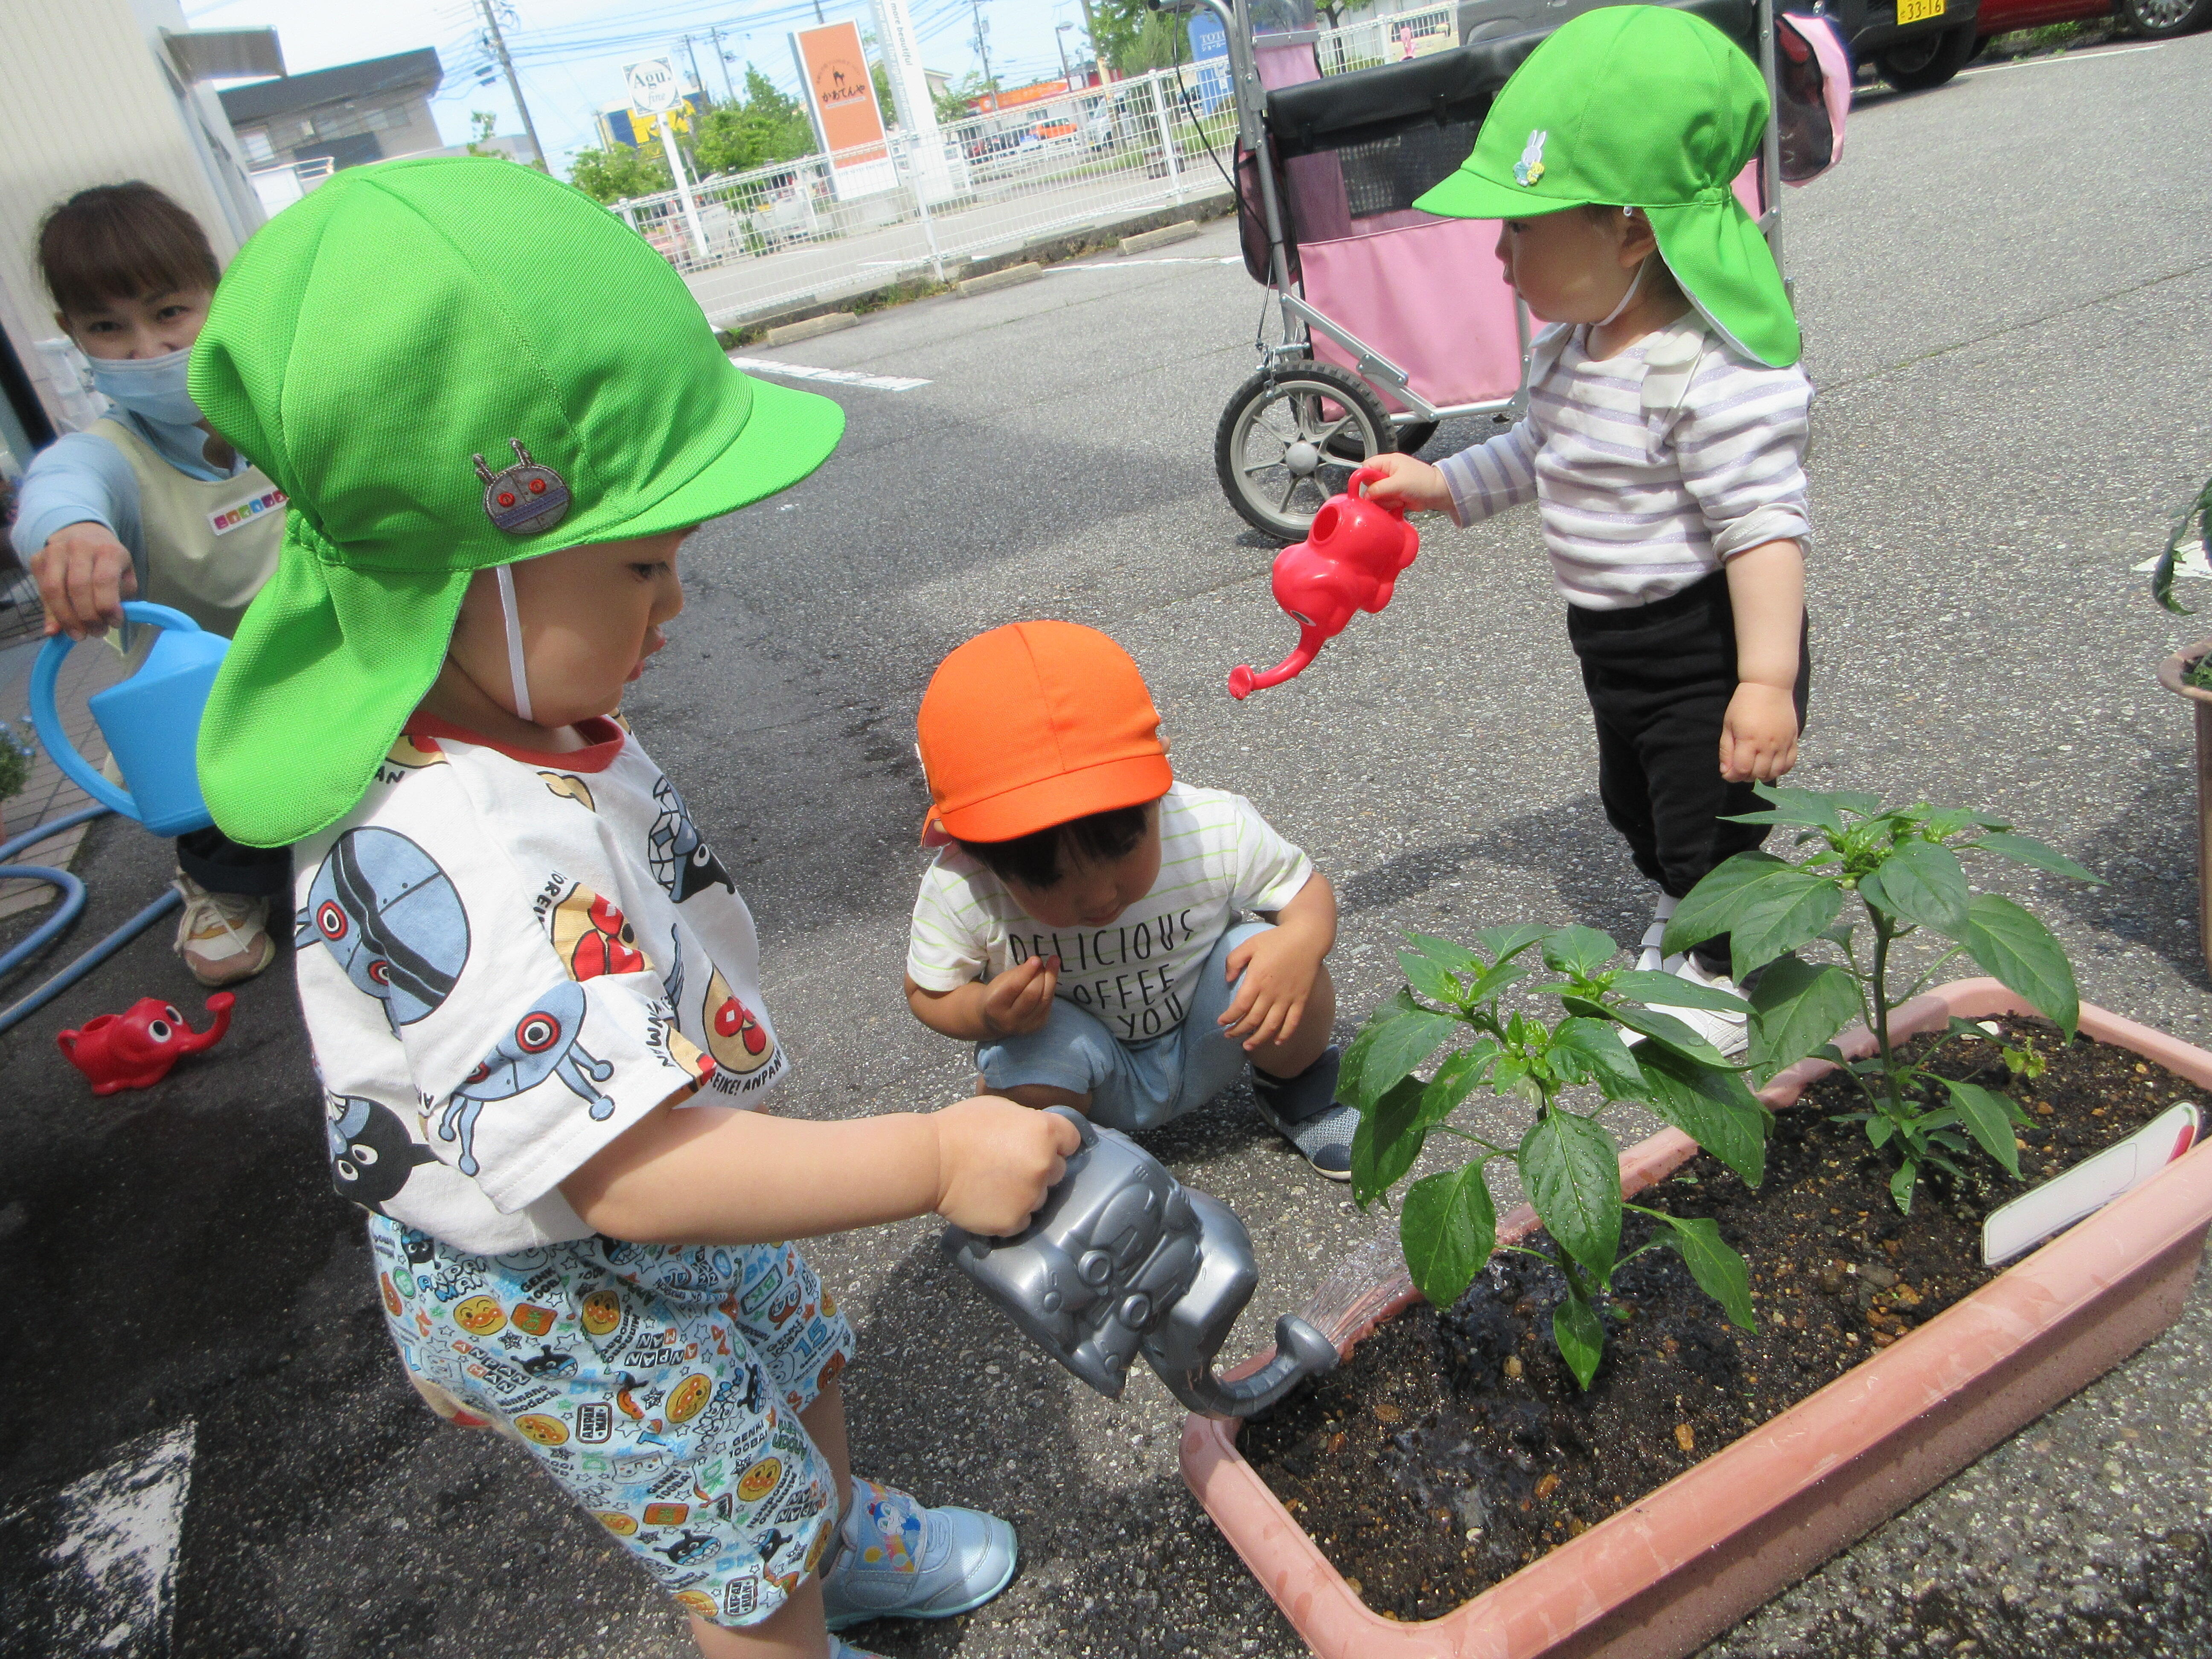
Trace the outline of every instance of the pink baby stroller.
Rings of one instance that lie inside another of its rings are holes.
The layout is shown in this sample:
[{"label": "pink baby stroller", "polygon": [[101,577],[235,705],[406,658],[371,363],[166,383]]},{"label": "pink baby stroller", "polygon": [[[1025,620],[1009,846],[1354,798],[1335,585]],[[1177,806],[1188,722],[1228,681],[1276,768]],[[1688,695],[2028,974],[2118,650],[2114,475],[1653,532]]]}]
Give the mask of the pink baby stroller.
[{"label": "pink baby stroller", "polygon": [[[1495,94],[1549,31],[1522,29],[1395,64],[1322,78],[1310,18],[1267,17],[1255,43],[1249,0],[1169,0],[1162,9],[1209,9],[1224,24],[1238,119],[1237,194],[1245,264],[1279,313],[1279,339],[1255,341],[1263,363],[1232,397],[1216,428],[1216,472],[1231,506],[1259,531],[1286,543],[1304,538],[1315,513],[1370,454],[1419,450],[1447,418],[1482,417],[1501,428],[1521,416],[1532,324],[1494,259],[1495,223],[1433,217],[1411,204],[1465,160]],[[1677,0],[1754,52],[1775,94],[1765,145],[1736,186],[1781,259],[1779,182],[1804,183],[1839,155],[1852,76],[1842,40],[1825,17],[1774,17],[1771,0]],[[1587,5],[1554,3],[1542,9],[1552,27]],[[1462,7],[1462,21],[1480,37],[1483,0]],[[1257,0],[1267,12],[1280,13],[1287,0]]]}]

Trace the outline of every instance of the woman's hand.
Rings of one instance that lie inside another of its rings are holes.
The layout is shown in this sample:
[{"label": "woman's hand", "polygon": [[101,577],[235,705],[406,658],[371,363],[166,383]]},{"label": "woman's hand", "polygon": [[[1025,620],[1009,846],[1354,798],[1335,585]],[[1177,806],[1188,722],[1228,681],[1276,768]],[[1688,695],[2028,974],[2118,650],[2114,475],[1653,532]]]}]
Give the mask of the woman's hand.
[{"label": "woman's hand", "polygon": [[72,641],[99,635],[123,623],[122,600],[137,596],[137,584],[131,553],[103,524],[88,520],[70,525],[55,532],[29,562],[29,569],[39,586],[46,612],[46,634],[66,633]]},{"label": "woman's hand", "polygon": [[1397,506],[1404,511],[1449,510],[1451,505],[1450,491],[1439,469],[1407,454],[1384,452],[1362,461],[1361,467],[1387,475],[1365,485],[1365,497],[1378,502]]}]

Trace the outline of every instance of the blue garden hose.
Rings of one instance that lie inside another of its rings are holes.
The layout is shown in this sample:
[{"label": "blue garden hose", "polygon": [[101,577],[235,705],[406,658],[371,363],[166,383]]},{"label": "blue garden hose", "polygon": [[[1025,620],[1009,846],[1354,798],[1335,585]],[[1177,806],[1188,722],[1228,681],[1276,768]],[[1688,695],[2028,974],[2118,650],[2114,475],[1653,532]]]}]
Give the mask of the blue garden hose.
[{"label": "blue garden hose", "polygon": [[[68,872],[43,866],[11,864],[8,861],[23,849],[73,827],[107,814],[111,809],[95,803],[0,844],[0,878],[22,878],[45,882],[58,890],[62,896],[55,912],[25,939],[0,956],[0,977],[4,977],[71,926],[85,907],[87,895],[82,880]],[[0,1012],[0,1032],[4,1032],[70,988],[157,921],[182,905],[182,895],[173,887],[33,992]]]}]

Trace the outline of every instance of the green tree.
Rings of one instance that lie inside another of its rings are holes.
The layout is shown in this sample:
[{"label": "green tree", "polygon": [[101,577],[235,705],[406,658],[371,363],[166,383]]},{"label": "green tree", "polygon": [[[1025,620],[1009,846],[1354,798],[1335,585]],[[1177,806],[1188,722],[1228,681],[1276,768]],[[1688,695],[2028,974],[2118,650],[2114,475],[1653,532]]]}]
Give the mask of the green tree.
[{"label": "green tree", "polygon": [[948,86],[934,100],[938,116],[941,123],[951,124],[970,118],[974,112],[969,106],[972,101],[984,95],[989,89],[979,70],[971,70],[957,82]]},{"label": "green tree", "polygon": [[635,148],[617,143],[607,149],[588,148],[577,152],[572,162],[571,182],[604,204],[672,190],[674,182],[658,137]]},{"label": "green tree", "polygon": [[748,64],[743,99],[718,106],[694,123],[694,149],[702,171],[710,173],[740,173],[816,153],[817,147],[811,121],[798,100],[782,93],[763,73]]},{"label": "green tree", "polygon": [[1092,11],[1096,46],[1103,61],[1124,75],[1141,74],[1190,58],[1189,46],[1181,34],[1185,26],[1182,18],[1150,9],[1146,0],[1096,0]]},{"label": "green tree", "polygon": [[472,110],[470,116],[471,135],[467,145],[467,153],[472,155],[493,155],[500,153],[483,147],[495,132],[497,118],[495,112]]},{"label": "green tree", "polygon": [[881,58],[871,62],[871,76],[878,106],[886,128],[896,125],[896,108],[886,64]]}]

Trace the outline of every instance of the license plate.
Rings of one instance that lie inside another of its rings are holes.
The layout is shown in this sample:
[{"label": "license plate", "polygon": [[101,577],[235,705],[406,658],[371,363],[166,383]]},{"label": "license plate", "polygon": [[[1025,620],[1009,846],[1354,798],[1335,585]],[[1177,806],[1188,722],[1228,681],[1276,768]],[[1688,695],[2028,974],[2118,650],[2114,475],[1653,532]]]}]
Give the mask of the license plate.
[{"label": "license plate", "polygon": [[1946,9],[1946,0],[1897,0],[1896,21],[1900,26],[1942,16]]}]

